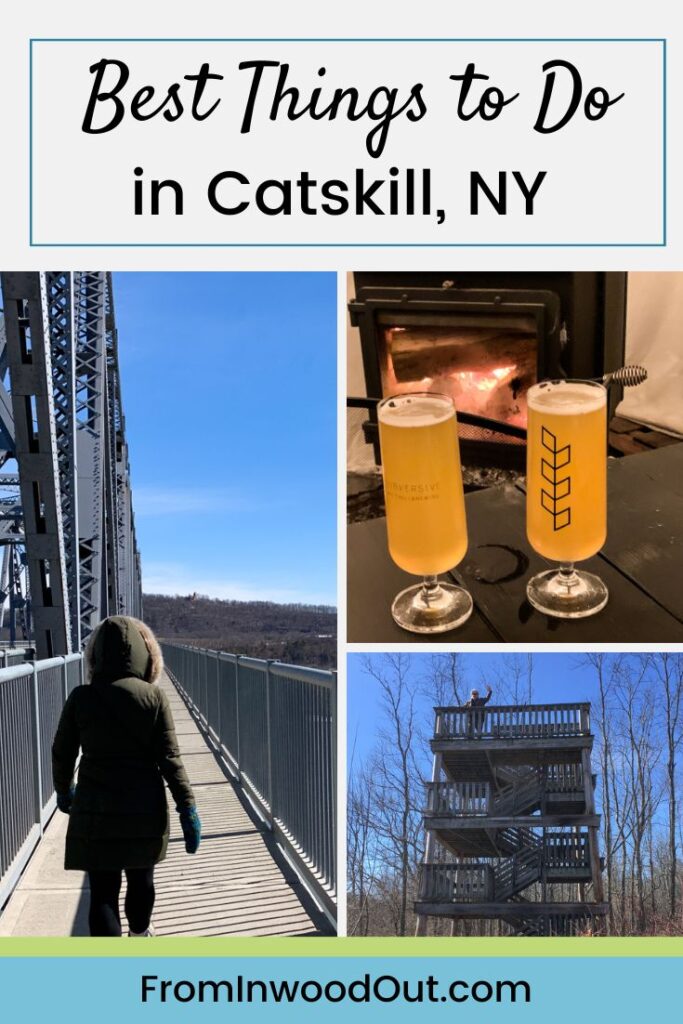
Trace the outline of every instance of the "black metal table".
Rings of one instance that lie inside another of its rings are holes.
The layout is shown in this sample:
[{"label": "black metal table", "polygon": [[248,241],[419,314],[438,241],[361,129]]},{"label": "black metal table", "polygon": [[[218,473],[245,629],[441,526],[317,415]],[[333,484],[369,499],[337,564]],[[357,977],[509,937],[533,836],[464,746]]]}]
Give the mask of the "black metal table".
[{"label": "black metal table", "polygon": [[602,642],[683,643],[683,444],[608,462],[608,539],[601,553],[581,565],[597,573],[607,585],[611,596],[605,609],[591,618],[570,621],[550,618],[534,610],[526,600],[526,579],[550,565],[530,548],[525,535],[525,495],[521,489],[512,485],[472,493],[466,497],[469,543],[466,559],[447,575],[467,588],[473,596],[475,608],[470,620],[459,629],[432,637],[408,633],[394,624],[389,609],[396,592],[417,581],[393,564],[387,551],[385,519],[378,519],[349,526],[347,557],[347,639],[349,643],[391,643],[572,642],[583,644]]}]

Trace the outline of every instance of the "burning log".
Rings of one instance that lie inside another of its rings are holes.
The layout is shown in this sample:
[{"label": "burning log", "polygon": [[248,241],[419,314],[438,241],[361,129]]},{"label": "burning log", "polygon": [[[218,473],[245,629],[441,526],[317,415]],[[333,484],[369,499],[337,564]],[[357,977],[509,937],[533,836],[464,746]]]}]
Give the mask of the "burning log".
[{"label": "burning log", "polygon": [[457,409],[520,425],[526,424],[526,391],[536,381],[537,365],[537,337],[535,329],[522,318],[511,319],[501,331],[500,320],[493,326],[463,327],[455,329],[451,326],[389,327],[384,332],[385,355],[383,369],[384,394],[423,389],[447,393],[453,398]]}]

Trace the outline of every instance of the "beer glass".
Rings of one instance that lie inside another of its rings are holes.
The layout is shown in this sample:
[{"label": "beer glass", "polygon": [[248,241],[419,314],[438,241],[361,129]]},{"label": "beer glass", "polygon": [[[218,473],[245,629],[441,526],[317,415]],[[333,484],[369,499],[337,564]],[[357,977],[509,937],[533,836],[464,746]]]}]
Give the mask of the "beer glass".
[{"label": "beer glass", "polygon": [[463,588],[437,580],[437,576],[461,562],[467,548],[467,532],[455,410],[451,398],[436,393],[412,393],[386,398],[377,406],[382,457],[389,551],[396,564],[409,573],[422,576],[424,581],[399,593],[392,605],[392,615],[397,624],[408,631],[429,634],[447,631],[465,622],[472,612],[472,598]]},{"label": "beer glass", "polygon": [[528,392],[527,483],[527,537],[533,549],[545,558],[559,562],[561,566],[535,575],[527,584],[527,597],[532,606],[548,615],[564,618],[581,618],[597,613],[608,601],[608,589],[596,575],[574,568],[574,563],[598,553],[606,538],[606,389],[600,384],[588,381],[552,380],[533,385]]}]

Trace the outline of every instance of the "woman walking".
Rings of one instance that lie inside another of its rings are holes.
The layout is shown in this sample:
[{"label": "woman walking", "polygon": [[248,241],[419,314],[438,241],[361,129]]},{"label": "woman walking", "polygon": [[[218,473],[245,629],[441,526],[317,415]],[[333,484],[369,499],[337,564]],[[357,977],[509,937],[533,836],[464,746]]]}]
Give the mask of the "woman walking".
[{"label": "woman walking", "polygon": [[[170,707],[166,694],[156,685],[163,667],[160,648],[150,629],[139,620],[115,615],[102,621],[90,637],[84,657],[91,684],[77,687],[65,703],[52,747],[53,775],[59,809],[70,816],[66,840],[65,869],[87,871],[90,889],[89,928],[92,936],[122,936],[119,901],[123,872],[126,876],[125,912],[131,936],[152,936],[151,916],[155,897],[154,866],[166,857],[169,829],[164,779],[168,785],[179,815],[187,852],[193,854],[200,844],[201,828],[194,797],[180,754]],[[79,748],[82,752],[76,788],[73,779]]]}]

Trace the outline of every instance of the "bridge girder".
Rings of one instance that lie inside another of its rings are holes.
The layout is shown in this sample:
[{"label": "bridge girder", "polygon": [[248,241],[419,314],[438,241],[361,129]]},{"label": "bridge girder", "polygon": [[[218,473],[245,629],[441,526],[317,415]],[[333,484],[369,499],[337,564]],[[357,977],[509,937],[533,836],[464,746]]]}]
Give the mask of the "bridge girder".
[{"label": "bridge girder", "polygon": [[130,486],[130,474],[121,393],[111,276],[100,272],[3,273],[1,279],[4,306],[5,350],[12,413],[1,418],[6,427],[1,438],[17,461],[36,652],[37,657],[48,657],[80,649],[100,619],[113,613],[141,615],[141,579]]}]

